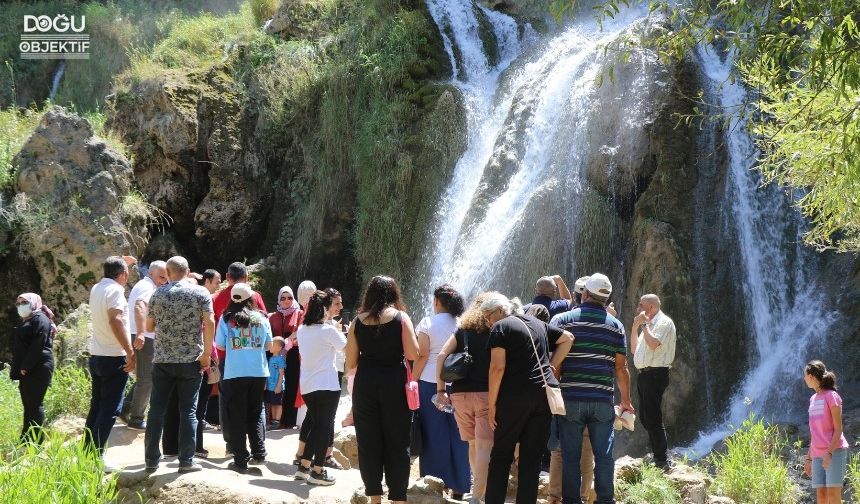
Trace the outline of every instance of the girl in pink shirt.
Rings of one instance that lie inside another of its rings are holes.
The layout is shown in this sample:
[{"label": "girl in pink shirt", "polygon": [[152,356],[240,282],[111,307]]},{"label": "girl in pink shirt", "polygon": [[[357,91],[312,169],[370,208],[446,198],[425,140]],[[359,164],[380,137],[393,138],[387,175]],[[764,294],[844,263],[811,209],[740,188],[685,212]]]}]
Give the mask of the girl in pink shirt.
[{"label": "girl in pink shirt", "polygon": [[842,488],[846,470],[848,445],[843,433],[842,416],[842,399],[836,391],[836,374],[826,369],[822,361],[814,360],[806,365],[804,379],[807,386],[815,391],[809,402],[809,425],[811,436],[810,446],[804,469],[812,480],[812,487],[816,489],[817,504],[841,504]]}]

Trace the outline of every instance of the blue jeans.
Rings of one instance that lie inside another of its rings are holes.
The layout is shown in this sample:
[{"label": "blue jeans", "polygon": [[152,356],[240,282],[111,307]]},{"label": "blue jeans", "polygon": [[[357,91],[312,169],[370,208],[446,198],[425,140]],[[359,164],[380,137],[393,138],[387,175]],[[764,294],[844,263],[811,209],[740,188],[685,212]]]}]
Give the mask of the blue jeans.
[{"label": "blue jeans", "polygon": [[175,386],[179,407],[179,461],[180,467],[192,465],[195,447],[197,423],[196,412],[201,380],[200,364],[196,361],[188,363],[154,363],[152,371],[152,391],[145,435],[145,459],[147,467],[156,467],[161,458],[160,444],[168,400],[171,391]]},{"label": "blue jeans", "polygon": [[596,495],[595,504],[614,504],[614,473],[613,442],[614,438],[613,423],[615,417],[613,405],[605,402],[589,402],[565,401],[566,415],[557,417],[558,427],[562,453],[562,460],[576,462],[563,464],[562,475],[562,495],[564,504],[582,504],[581,493],[581,473],[579,461],[581,457],[583,433],[584,428],[588,428],[595,461],[594,479]]},{"label": "blue jeans", "polygon": [[101,356],[95,355],[90,357],[88,362],[91,378],[91,397],[90,406],[85,425],[87,430],[86,438],[98,451],[102,453],[123,403],[123,395],[129,374],[122,370],[126,363],[126,356]]}]

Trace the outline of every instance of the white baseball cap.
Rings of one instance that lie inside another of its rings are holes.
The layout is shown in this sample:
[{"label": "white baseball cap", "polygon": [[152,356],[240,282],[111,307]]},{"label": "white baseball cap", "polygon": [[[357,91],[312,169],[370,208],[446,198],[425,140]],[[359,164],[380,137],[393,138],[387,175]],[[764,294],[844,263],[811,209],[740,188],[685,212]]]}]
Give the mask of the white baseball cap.
[{"label": "white baseball cap", "polygon": [[574,292],[578,294],[582,294],[584,292],[586,285],[586,283],[589,278],[587,275],[576,280],[574,287]]},{"label": "white baseball cap", "polygon": [[612,286],[608,277],[600,273],[593,273],[585,282],[585,289],[590,293],[603,298],[608,298],[612,292]]},{"label": "white baseball cap", "polygon": [[249,285],[245,283],[237,283],[232,286],[231,297],[232,301],[237,302],[242,302],[248,299],[253,295],[253,291]]}]

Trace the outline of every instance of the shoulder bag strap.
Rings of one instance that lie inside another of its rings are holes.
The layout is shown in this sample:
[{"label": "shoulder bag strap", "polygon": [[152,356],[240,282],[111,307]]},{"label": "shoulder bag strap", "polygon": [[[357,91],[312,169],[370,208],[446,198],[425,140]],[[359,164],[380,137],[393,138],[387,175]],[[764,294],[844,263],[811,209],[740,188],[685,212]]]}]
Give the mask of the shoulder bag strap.
[{"label": "shoulder bag strap", "polygon": [[514,318],[520,322],[524,326],[525,326],[529,334],[531,343],[533,347],[534,353],[540,368],[541,372],[541,376],[544,383],[545,388],[548,388],[549,386],[546,380],[545,375],[544,369],[540,358],[537,352],[532,331],[524,321],[515,315]]},{"label": "shoulder bag strap", "polygon": [[470,353],[469,352],[468,335],[469,331],[465,331],[463,332],[464,342],[464,350],[466,353]]}]

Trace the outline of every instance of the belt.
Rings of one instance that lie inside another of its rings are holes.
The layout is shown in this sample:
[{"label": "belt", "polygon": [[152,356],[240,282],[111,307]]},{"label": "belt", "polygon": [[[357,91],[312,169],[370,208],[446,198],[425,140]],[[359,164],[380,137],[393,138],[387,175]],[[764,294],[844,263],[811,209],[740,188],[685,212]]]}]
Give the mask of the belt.
[{"label": "belt", "polygon": [[655,371],[666,370],[668,371],[671,368],[667,367],[643,367],[645,368],[640,368],[639,371],[640,373],[651,372]]}]

